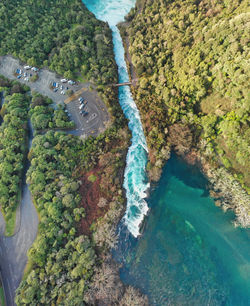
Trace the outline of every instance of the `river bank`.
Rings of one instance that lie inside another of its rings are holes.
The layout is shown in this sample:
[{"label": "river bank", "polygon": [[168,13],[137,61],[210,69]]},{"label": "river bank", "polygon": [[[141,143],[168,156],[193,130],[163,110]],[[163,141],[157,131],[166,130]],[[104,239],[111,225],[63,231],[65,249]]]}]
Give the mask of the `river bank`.
[{"label": "river bank", "polygon": [[[170,151],[173,150],[185,159],[190,164],[199,166],[204,175],[209,179],[210,185],[210,194],[215,200],[215,204],[224,210],[222,211],[233,210],[236,217],[234,222],[235,226],[240,226],[246,228],[250,227],[250,200],[249,195],[239,182],[236,175],[231,172],[224,166],[220,157],[216,150],[211,157],[204,148],[204,140],[196,136],[197,133],[181,123],[169,124],[165,125],[163,133],[161,133],[162,144],[160,150],[156,149],[158,145],[154,137],[152,122],[150,123],[149,117],[150,107],[145,113],[145,106],[140,102],[141,97],[138,93],[139,89],[144,95],[148,95],[148,99],[153,100],[155,93],[146,91],[143,82],[146,82],[144,76],[140,76],[137,86],[131,87],[131,91],[139,109],[142,120],[143,129],[148,143],[156,144],[149,147],[149,162],[147,167],[148,177],[152,182],[156,182],[160,179],[163,167],[170,157]],[[138,78],[138,72],[132,61],[133,54],[129,51],[130,45],[129,28],[131,24],[131,20],[135,20],[137,16],[141,14],[144,4],[138,2],[133,10],[127,16],[127,20],[119,24],[119,28],[122,36],[128,72],[131,79]],[[162,105],[162,113],[164,108]]]}]

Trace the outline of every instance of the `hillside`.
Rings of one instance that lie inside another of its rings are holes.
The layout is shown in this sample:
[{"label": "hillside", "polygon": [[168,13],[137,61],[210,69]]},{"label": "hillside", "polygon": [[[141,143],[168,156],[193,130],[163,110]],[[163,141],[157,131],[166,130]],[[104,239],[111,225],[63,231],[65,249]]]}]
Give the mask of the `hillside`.
[{"label": "hillside", "polygon": [[123,29],[123,34],[129,36],[129,50],[136,73],[140,77],[139,87],[134,90],[134,95],[141,112],[150,152],[150,163],[149,168],[155,166],[161,167],[169,146],[173,146],[180,154],[187,154],[192,147],[197,148],[211,165],[216,166],[223,164],[246,189],[250,187],[249,164],[249,98],[248,94],[249,74],[249,21],[250,13],[247,7],[247,1],[215,1],[206,0],[200,1],[138,1],[136,9],[131,11],[127,18],[129,26]]}]

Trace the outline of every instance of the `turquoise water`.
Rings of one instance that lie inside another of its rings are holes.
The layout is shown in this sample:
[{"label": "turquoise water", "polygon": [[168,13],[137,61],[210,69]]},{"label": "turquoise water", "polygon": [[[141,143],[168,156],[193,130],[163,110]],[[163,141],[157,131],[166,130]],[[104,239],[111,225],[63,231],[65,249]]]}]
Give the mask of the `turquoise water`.
[{"label": "turquoise water", "polygon": [[[216,207],[206,191],[206,180],[195,167],[190,167],[173,156],[165,168],[160,181],[151,194],[146,203],[146,191],[149,187],[145,171],[147,159],[147,147],[138,111],[127,86],[119,89],[119,101],[126,117],[129,119],[129,126],[132,132],[132,143],[127,156],[127,163],[124,180],[124,186],[127,198],[127,208],[123,224],[119,227],[120,235],[118,248],[114,252],[114,258],[123,264],[121,271],[121,277],[124,283],[133,285],[139,288],[149,296],[150,305],[195,305],[199,306],[208,305],[212,306],[219,305],[245,306],[250,305],[250,258],[249,231],[233,227],[232,223],[233,217],[232,213],[223,213],[221,209]],[[93,12],[98,19],[108,22],[112,30],[115,56],[119,71],[119,82],[128,81],[128,74],[124,59],[124,51],[120,35],[116,26],[135,4],[135,0],[122,0],[118,1],[110,0],[83,0],[89,10]],[[150,212],[144,223],[143,235],[138,238],[140,225],[150,206]]]},{"label": "turquoise water", "polygon": [[[131,95],[130,88],[126,86],[119,88],[119,102],[127,119],[129,120],[129,127],[132,133],[131,145],[128,152],[124,180],[124,187],[126,191],[127,203],[127,209],[123,220],[129,231],[136,237],[138,236],[141,223],[148,210],[147,204],[145,200],[146,194],[146,190],[150,187],[146,176],[147,150],[147,146],[138,110],[134,101]],[[124,50],[121,37],[118,29],[116,25],[120,22],[124,21],[124,17],[135,4],[135,0],[122,0],[118,1],[110,0],[83,0],[88,9],[99,19],[108,22],[112,31],[115,57],[118,68],[119,78],[119,82],[125,82],[129,80],[127,69],[124,57]]]},{"label": "turquoise water", "polygon": [[221,209],[215,206],[213,201],[209,196],[206,190],[206,181],[197,169],[186,164],[173,156],[167,164],[164,170],[160,181],[149,199],[150,213],[146,220],[142,237],[137,240],[125,233],[121,233],[120,244],[114,255],[116,259],[125,264],[121,270],[121,277],[124,282],[136,286],[149,296],[151,305],[226,305],[245,306],[250,305],[250,246],[249,241],[250,231],[236,228],[232,224],[233,217],[232,213],[223,213]]}]

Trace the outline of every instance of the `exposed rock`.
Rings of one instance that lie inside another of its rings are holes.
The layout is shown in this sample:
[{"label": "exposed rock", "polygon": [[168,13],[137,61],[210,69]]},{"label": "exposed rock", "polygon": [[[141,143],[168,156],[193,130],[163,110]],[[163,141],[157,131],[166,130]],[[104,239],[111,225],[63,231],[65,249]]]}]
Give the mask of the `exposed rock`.
[{"label": "exposed rock", "polygon": [[101,208],[106,206],[107,204],[107,200],[105,198],[101,197],[99,200],[98,204],[96,205]]},{"label": "exposed rock", "polygon": [[222,203],[220,200],[216,200],[215,203],[216,206],[219,207],[223,204]]},{"label": "exposed rock", "polygon": [[148,300],[148,298],[144,295],[142,295],[139,291],[134,288],[130,286],[128,287],[127,287],[125,292],[121,300],[120,301],[119,306],[144,306],[149,305]]},{"label": "exposed rock", "polygon": [[[216,169],[211,168],[206,166],[206,163],[204,163],[205,167],[202,168],[212,184],[212,187],[215,193],[220,196],[221,200],[220,199],[222,209],[226,212],[229,208],[235,211],[236,217],[235,225],[240,226],[246,228],[250,227],[250,198],[248,194],[234,178],[224,167],[220,167]],[[220,193],[216,193],[219,189]]]}]

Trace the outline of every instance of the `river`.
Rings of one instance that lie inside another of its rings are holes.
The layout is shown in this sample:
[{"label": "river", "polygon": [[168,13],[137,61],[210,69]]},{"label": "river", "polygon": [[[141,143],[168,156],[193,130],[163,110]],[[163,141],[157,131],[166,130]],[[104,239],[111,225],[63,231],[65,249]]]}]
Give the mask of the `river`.
[{"label": "river", "polygon": [[[126,191],[127,203],[127,209],[123,220],[129,231],[136,237],[139,235],[140,225],[148,211],[148,207],[145,200],[146,192],[149,187],[146,174],[147,154],[147,146],[138,110],[131,94],[129,86],[119,87],[119,101],[125,115],[129,122],[129,127],[132,133],[131,145],[127,155],[126,166],[124,178],[124,187]],[[135,0],[124,0],[120,1],[108,0],[103,1],[99,0],[90,0],[92,1],[83,0],[88,9],[95,14],[98,19],[108,22],[113,34],[113,40],[115,57],[118,68],[119,78],[119,82],[125,82],[129,81],[129,78],[124,57],[124,50],[121,37],[118,29],[116,25],[120,22],[124,21],[124,17],[135,4]]]},{"label": "river", "polygon": [[[123,282],[139,288],[149,297],[150,305],[221,305],[244,306],[250,305],[250,246],[249,241],[250,231],[233,227],[233,212],[223,213],[221,209],[215,206],[207,191],[207,182],[199,170],[186,164],[173,155],[165,167],[160,181],[152,192],[149,199],[145,199],[146,191],[149,187],[145,170],[147,159],[147,147],[141,124],[139,114],[128,87],[124,87],[119,90],[119,101],[125,115],[129,120],[129,126],[133,134],[132,143],[129,149],[124,180],[124,187],[126,191],[127,207],[123,222],[125,226],[120,226],[120,236],[118,248],[114,252],[115,259],[123,264],[120,272]],[[89,10],[93,12],[98,19],[108,22],[113,33],[114,50],[119,72],[119,82],[128,81],[128,76],[124,58],[124,50],[119,32],[116,26],[135,4],[135,0],[95,0],[89,1],[83,0]],[[149,205],[150,213],[146,220],[142,235],[138,240],[139,226],[147,213]]]}]

